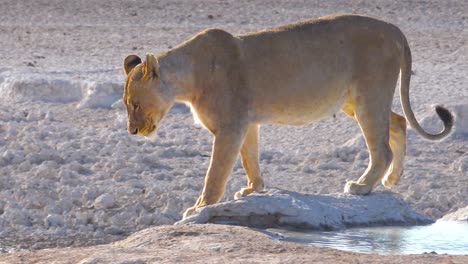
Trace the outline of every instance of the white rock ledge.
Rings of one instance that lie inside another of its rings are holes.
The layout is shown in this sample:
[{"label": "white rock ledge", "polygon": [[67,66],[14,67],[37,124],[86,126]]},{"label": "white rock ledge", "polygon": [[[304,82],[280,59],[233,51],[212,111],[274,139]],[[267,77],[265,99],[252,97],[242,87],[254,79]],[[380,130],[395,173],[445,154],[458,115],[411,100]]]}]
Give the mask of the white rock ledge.
[{"label": "white rock ledge", "polygon": [[468,206],[466,206],[466,207],[458,209],[458,210],[452,213],[450,213],[444,216],[439,220],[444,221],[467,221],[468,223]]},{"label": "white rock ledge", "polygon": [[8,73],[0,74],[0,100],[4,100],[12,102],[25,102],[32,101],[37,102],[60,103],[67,103],[78,102],[78,108],[100,108],[98,107],[109,108],[115,102],[120,100],[123,89],[123,81],[109,80],[93,76],[93,72],[89,72],[86,76],[87,79],[79,78],[73,73],[56,74],[52,73]]},{"label": "white rock ledge", "polygon": [[264,228],[281,226],[287,227],[317,229],[322,230],[338,229],[357,226],[400,225],[420,225],[434,223],[432,219],[415,211],[397,195],[391,192],[375,192],[366,196],[359,196],[347,194],[312,195],[280,190],[270,189],[263,193],[252,194],[241,199],[217,204],[198,209],[194,215],[175,224],[201,223],[210,223],[239,225]]}]

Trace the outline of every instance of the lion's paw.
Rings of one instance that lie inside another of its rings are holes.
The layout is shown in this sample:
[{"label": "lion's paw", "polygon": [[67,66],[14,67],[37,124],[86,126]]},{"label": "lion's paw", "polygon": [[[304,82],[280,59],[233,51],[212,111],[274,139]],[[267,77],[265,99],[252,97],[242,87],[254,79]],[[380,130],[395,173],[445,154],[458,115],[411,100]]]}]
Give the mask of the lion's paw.
[{"label": "lion's paw", "polygon": [[369,194],[372,189],[372,188],[364,184],[360,184],[356,182],[352,181],[348,181],[345,186],[344,191],[346,193],[357,195],[365,195]]},{"label": "lion's paw", "polygon": [[396,185],[396,184],[399,180],[400,177],[399,177],[392,173],[383,179],[382,180],[382,184],[387,188],[391,188]]},{"label": "lion's paw", "polygon": [[183,219],[185,219],[193,215],[194,215],[195,212],[198,207],[194,206],[195,207],[191,207],[186,210],[183,214]]},{"label": "lion's paw", "polygon": [[248,188],[243,188],[239,191],[235,193],[234,198],[236,200],[246,196],[254,192],[254,190],[255,189],[251,188],[246,187]]},{"label": "lion's paw", "polygon": [[389,180],[390,179],[384,178],[386,179],[382,179],[382,183],[384,186],[385,187],[390,189],[391,188],[396,184],[394,182]]}]

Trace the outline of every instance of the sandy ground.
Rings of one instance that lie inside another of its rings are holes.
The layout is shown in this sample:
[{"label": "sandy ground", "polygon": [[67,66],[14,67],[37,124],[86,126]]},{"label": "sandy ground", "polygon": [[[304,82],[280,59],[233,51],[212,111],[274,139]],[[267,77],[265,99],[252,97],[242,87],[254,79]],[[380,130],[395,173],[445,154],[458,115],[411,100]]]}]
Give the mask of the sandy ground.
[{"label": "sandy ground", "polygon": [[[27,249],[60,246],[84,246],[121,239],[132,232],[154,225],[171,224],[180,219],[181,212],[193,204],[201,187],[211,148],[211,137],[205,130],[194,127],[190,114],[183,111],[170,113],[159,130],[160,141],[146,142],[126,135],[123,108],[77,108],[77,103],[11,102],[3,99],[0,108],[0,181],[0,233],[0,246]],[[159,53],[178,44],[203,29],[217,26],[234,34],[247,32],[338,12],[356,13],[377,17],[399,26],[407,36],[413,53],[414,71],[411,88],[412,105],[418,119],[430,124],[431,104],[439,103],[453,109],[468,106],[468,2],[464,1],[238,1],[70,1],[56,0],[20,1],[0,1],[0,73],[15,72],[69,77],[75,80],[112,80],[123,83],[122,62],[126,54],[135,53],[142,56],[147,52]],[[268,186],[312,194],[341,192],[346,179],[356,179],[365,168],[366,154],[353,149],[359,146],[359,127],[340,113],[336,118],[301,127],[267,126],[262,129],[262,170]],[[394,190],[418,210],[434,218],[467,206],[468,188],[468,149],[464,129],[444,142],[427,143],[409,131],[405,176]],[[284,255],[295,258],[294,248],[325,260],[346,262],[351,257],[358,262],[372,262],[377,256],[361,255],[288,244]],[[400,258],[383,257],[381,261],[406,262],[410,260],[428,263],[451,262],[450,257],[443,258],[425,255]],[[243,169],[237,164],[227,188],[226,199],[245,184]],[[95,208],[97,198],[106,193],[113,195],[115,206],[110,209]],[[48,251],[36,253],[18,253],[13,256],[1,255],[0,260],[11,258],[28,262]],[[17,164],[11,163],[9,150],[21,149],[28,154]],[[42,149],[65,150],[48,160],[34,154]],[[65,256],[83,249],[66,249],[61,255]],[[173,227],[162,227],[153,231],[162,234]],[[233,255],[221,251],[209,258]],[[240,237],[230,243],[243,243],[249,239]],[[346,156],[339,156],[350,148],[347,140],[351,140],[351,151]],[[238,252],[248,254],[249,247],[240,248]],[[399,111],[399,102],[395,100],[394,108]],[[213,230],[205,234],[219,233],[215,226]],[[60,174],[74,170],[76,174]],[[53,113],[53,118],[47,118],[48,112]],[[127,168],[120,167],[128,160]],[[212,240],[208,234],[202,239]]]},{"label": "sandy ground", "polygon": [[22,252],[0,256],[0,263],[129,263],[133,264],[148,263],[283,263],[423,263],[427,264],[456,263],[467,263],[468,256],[435,255],[430,253],[420,255],[390,256],[359,254],[292,243],[275,241],[258,231],[243,227],[216,225],[205,225],[179,226],[164,226],[146,229],[131,236],[124,240],[108,245],[86,248],[48,249],[31,252]]}]

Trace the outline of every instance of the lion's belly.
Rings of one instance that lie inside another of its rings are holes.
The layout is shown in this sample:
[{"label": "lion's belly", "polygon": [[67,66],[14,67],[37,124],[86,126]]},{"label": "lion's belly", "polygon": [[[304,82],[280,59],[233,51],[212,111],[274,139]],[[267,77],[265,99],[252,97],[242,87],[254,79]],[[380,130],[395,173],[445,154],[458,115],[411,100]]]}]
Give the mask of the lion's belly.
[{"label": "lion's belly", "polygon": [[304,87],[300,88],[296,87],[287,87],[283,90],[270,91],[270,93],[262,93],[261,99],[251,103],[251,118],[254,122],[264,124],[274,124],[301,125],[307,124],[322,119],[332,117],[340,110],[347,96],[348,92],[344,83],[340,82],[336,82],[329,86],[321,87],[323,89],[314,89],[314,87]]}]

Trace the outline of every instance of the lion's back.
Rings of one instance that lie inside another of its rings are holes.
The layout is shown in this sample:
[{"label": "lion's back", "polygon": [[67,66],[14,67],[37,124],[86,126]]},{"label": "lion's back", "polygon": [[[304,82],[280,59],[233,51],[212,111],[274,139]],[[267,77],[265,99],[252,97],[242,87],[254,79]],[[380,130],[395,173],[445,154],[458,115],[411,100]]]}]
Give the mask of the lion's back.
[{"label": "lion's back", "polygon": [[366,16],[350,14],[336,14],[313,19],[306,20],[269,29],[238,35],[237,37],[247,42],[251,42],[270,41],[276,39],[293,39],[310,39],[315,41],[319,41],[325,37],[350,34],[357,32],[366,32],[369,34],[375,33],[380,34],[384,34],[398,38],[402,33],[398,27],[390,23],[374,18]]}]

